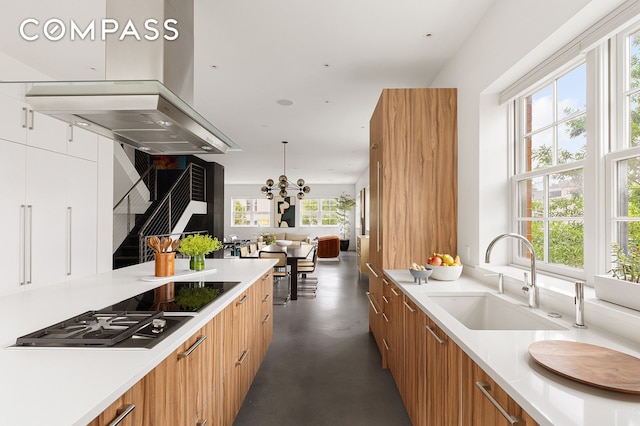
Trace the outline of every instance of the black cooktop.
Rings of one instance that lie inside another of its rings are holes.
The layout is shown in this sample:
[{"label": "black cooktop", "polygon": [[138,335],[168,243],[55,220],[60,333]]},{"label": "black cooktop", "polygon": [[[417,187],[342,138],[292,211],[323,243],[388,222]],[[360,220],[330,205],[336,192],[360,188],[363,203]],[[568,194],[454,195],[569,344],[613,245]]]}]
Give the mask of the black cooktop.
[{"label": "black cooktop", "polygon": [[174,281],[124,300],[104,309],[107,310],[134,312],[139,311],[161,311],[166,314],[175,313],[197,313],[213,302],[225,292],[236,286],[240,282],[222,281]]}]

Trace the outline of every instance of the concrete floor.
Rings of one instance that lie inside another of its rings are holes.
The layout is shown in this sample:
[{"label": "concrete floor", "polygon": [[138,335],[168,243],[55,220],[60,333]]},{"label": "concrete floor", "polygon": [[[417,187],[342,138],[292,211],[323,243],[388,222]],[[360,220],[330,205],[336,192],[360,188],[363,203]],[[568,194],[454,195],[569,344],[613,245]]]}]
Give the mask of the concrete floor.
[{"label": "concrete floor", "polygon": [[[296,301],[274,306],[274,335],[272,343],[235,421],[234,426],[275,426],[300,425],[399,426],[411,424],[390,372],[381,368],[381,358],[374,341],[368,330],[368,300],[365,293],[368,288],[367,276],[359,277],[355,252],[343,252],[340,262],[319,262],[314,275],[320,280],[316,299],[301,297]],[[286,283],[282,282],[276,285],[276,296]]]}]

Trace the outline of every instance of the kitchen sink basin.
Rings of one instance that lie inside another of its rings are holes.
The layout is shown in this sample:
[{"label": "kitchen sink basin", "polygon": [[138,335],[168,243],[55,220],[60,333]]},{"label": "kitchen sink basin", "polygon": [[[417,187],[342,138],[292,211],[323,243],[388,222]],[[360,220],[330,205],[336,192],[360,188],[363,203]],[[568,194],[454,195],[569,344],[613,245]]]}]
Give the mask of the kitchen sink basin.
[{"label": "kitchen sink basin", "polygon": [[567,328],[555,323],[532,312],[524,305],[510,302],[490,293],[479,295],[431,296],[432,300],[468,328],[474,330],[566,330]]}]

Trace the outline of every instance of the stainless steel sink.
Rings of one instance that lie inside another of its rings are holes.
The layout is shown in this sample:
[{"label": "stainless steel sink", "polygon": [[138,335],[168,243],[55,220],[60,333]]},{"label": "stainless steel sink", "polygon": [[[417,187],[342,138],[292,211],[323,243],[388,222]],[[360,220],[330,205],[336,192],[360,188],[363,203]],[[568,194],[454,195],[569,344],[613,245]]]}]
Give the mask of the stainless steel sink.
[{"label": "stainless steel sink", "polygon": [[490,293],[483,294],[444,296],[429,296],[432,300],[468,328],[474,330],[566,330],[566,328],[533,312],[524,304],[513,303]]}]

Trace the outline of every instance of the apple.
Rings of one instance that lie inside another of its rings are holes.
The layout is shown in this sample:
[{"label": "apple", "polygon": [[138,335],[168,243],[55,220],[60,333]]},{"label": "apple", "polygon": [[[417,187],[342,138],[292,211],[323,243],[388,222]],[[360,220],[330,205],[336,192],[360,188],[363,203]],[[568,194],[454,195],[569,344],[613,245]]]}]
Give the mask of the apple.
[{"label": "apple", "polygon": [[427,263],[431,265],[438,266],[440,266],[442,263],[442,258],[436,255],[429,258]]}]

